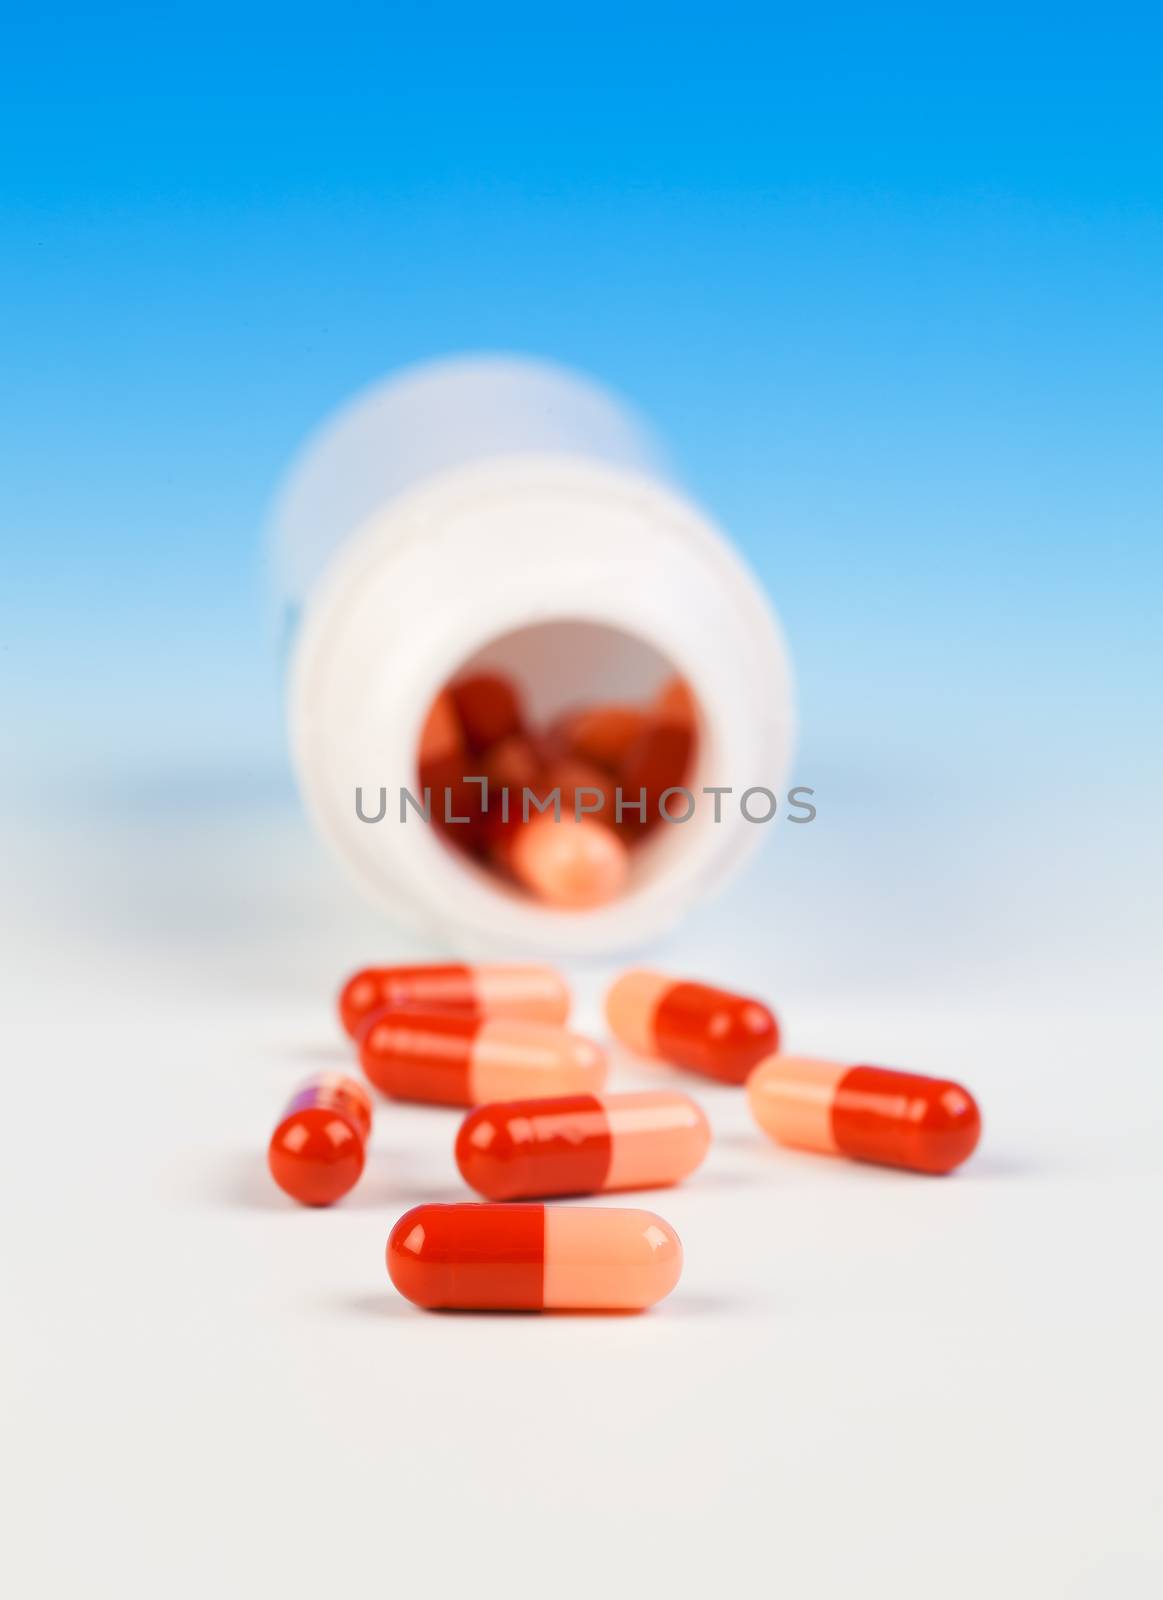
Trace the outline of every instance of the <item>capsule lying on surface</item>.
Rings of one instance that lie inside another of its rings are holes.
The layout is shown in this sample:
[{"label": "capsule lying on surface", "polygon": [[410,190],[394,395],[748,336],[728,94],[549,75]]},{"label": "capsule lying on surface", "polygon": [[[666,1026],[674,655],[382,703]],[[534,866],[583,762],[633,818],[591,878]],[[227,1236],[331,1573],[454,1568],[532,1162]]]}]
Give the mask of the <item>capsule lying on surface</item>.
[{"label": "capsule lying on surface", "polygon": [[683,1180],[703,1162],[712,1137],[704,1112],[691,1098],[678,1092],[650,1091],[599,1096],[587,1094],[523,1100],[478,1106],[463,1122],[454,1147],[457,1164],[466,1183],[489,1200],[504,1201],[671,1185]]},{"label": "capsule lying on surface", "polygon": [[777,1055],[758,1065],[747,1083],[748,1098],[756,1122],[778,1143],[933,1174],[945,1174],[965,1161],[979,1144],[981,1115],[971,1094],[955,1082],[871,1066],[850,1066],[821,1060]]},{"label": "capsule lying on surface", "polygon": [[661,1059],[724,1082],[742,1085],[753,1066],[778,1048],[780,1030],[771,1010],[755,1000],[697,982],[682,982],[652,972],[636,970],[619,977],[606,996],[606,1016],[612,1032],[624,1044],[641,1053]]},{"label": "capsule lying on surface", "polygon": [[340,1074],[325,1073],[308,1080],[293,1096],[271,1138],[268,1150],[268,1164],[273,1178],[282,1190],[303,1205],[322,1206],[334,1203],[353,1187],[362,1174],[373,1111],[368,1093],[358,1081]]},{"label": "capsule lying on surface", "polygon": [[569,1014],[570,994],[564,979],[554,969],[541,965],[500,965],[431,964],[410,966],[370,967],[360,970],[347,981],[339,996],[339,1014],[345,1030],[354,1039],[371,1014],[387,1006],[400,1005],[446,1008],[477,1017],[510,1017],[550,1024],[563,1023]]},{"label": "capsule lying on surface", "polygon": [[386,1251],[388,1273],[403,1297],[426,1309],[541,1311],[640,1311],[664,1298],[677,1284],[682,1268],[682,1246],[672,1227],[650,1211],[607,1208],[548,1208],[538,1205],[426,1204],[407,1212],[392,1229]]},{"label": "capsule lying on surface", "polygon": [[548,1095],[594,1092],[601,1088],[606,1076],[606,1053],[596,1042],[558,1027],[506,1018],[479,1019],[457,1013],[392,1007],[372,1017],[360,1040],[360,1062],[369,1079],[381,1092],[398,1099],[463,1106]]}]

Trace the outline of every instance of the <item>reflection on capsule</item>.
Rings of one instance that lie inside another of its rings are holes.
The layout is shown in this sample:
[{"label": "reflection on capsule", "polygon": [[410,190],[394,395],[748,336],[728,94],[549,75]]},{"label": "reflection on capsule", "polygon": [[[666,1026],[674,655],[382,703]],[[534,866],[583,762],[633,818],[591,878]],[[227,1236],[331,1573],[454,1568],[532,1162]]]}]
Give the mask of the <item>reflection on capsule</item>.
[{"label": "reflection on capsule", "polygon": [[593,1092],[602,1087],[606,1072],[606,1054],[596,1042],[558,1027],[505,1018],[483,1020],[457,1013],[393,1007],[376,1014],[369,1022],[360,1040],[360,1062],[369,1079],[381,1092],[399,1099],[465,1106],[546,1095]]},{"label": "reflection on capsule", "polygon": [[971,1094],[955,1082],[883,1068],[776,1055],[756,1067],[748,1082],[748,1098],[757,1123],[778,1143],[933,1174],[945,1174],[969,1158],[980,1141],[981,1115]]},{"label": "reflection on capsule", "polygon": [[324,1073],[306,1082],[289,1102],[268,1146],[268,1165],[277,1185],[303,1205],[326,1206],[338,1200],[354,1186],[362,1173],[372,1118],[371,1100],[360,1082],[340,1074]]},{"label": "reflection on capsule", "polygon": [[539,1205],[429,1204],[413,1208],[396,1223],[387,1242],[387,1268],[393,1284],[405,1298],[426,1309],[537,1311],[640,1311],[662,1299],[676,1286],[682,1269],[682,1247],[668,1223],[649,1211],[607,1208],[548,1208]]},{"label": "reflection on capsule", "polygon": [[482,1105],[469,1114],[459,1130],[455,1148],[456,1162],[467,1184],[490,1200],[502,1201],[665,1186],[680,1182],[701,1164],[710,1145],[710,1128],[702,1109],[685,1094],[666,1091],[601,1095],[583,1094]]},{"label": "reflection on capsule", "polygon": [[632,1049],[728,1083],[741,1084],[758,1061],[778,1048],[779,1032],[776,1020],[768,1008],[755,1000],[696,982],[682,982],[648,971],[630,971],[617,980],[606,997],[606,1016],[614,1036]]},{"label": "reflection on capsule", "polygon": [[498,965],[431,964],[411,966],[367,967],[349,978],[339,996],[339,1014],[345,1031],[355,1039],[371,1014],[388,1006],[403,1005],[450,1009],[477,1017],[511,1017],[551,1024],[564,1023],[569,1011],[570,993],[562,977],[550,967],[538,965]]}]

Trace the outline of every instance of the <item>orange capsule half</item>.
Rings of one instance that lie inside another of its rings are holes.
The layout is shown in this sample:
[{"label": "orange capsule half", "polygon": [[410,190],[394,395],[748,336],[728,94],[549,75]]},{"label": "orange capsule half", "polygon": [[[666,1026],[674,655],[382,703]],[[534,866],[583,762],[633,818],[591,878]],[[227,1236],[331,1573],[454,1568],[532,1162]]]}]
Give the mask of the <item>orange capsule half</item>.
[{"label": "orange capsule half", "polygon": [[456,1013],[392,1007],[372,1017],[360,1039],[360,1062],[369,1079],[381,1092],[398,1099],[463,1106],[549,1095],[597,1092],[604,1082],[607,1064],[604,1050],[590,1039],[558,1027],[505,1018],[481,1019]]},{"label": "orange capsule half", "polygon": [[388,1274],[400,1294],[424,1309],[535,1311],[642,1311],[674,1290],[682,1271],[682,1247],[677,1235],[665,1221],[649,1211],[611,1208],[547,1208],[541,1205],[425,1204],[406,1213],[391,1230],[386,1251]]},{"label": "orange capsule half", "polygon": [[758,1065],[748,1081],[748,1098],[757,1123],[778,1143],[931,1174],[945,1174],[964,1162],[975,1150],[981,1134],[981,1114],[970,1092],[951,1081],[864,1065],[851,1066],[821,1060],[775,1055]]},{"label": "orange capsule half", "polygon": [[779,1028],[772,1011],[756,1000],[697,982],[678,981],[653,972],[636,970],[626,973],[614,983],[606,997],[606,1018],[615,1037],[632,1049],[727,1083],[743,1084],[754,1065],[778,1048]]},{"label": "orange capsule half", "polygon": [[563,1023],[569,1014],[570,994],[563,977],[551,967],[536,965],[499,965],[430,964],[422,965],[363,968],[351,977],[340,992],[338,1005],[342,1026],[355,1039],[371,1015],[385,1007],[400,1005],[453,1010],[474,1017],[510,1017],[550,1024]]},{"label": "orange capsule half", "polygon": [[688,1095],[667,1091],[603,1095],[584,1094],[483,1105],[471,1112],[460,1128],[454,1149],[458,1167],[467,1184],[489,1200],[504,1201],[666,1186],[681,1182],[703,1162],[711,1141],[710,1127],[702,1110]]}]

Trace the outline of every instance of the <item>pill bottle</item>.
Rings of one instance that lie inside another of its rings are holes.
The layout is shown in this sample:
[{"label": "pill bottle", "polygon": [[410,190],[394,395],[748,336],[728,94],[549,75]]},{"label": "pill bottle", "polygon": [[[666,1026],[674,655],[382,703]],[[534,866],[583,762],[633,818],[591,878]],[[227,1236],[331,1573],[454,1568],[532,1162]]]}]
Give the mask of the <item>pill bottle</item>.
[{"label": "pill bottle", "polygon": [[[775,828],[764,822],[766,800],[752,795],[749,819],[739,804],[742,793],[756,787],[783,798],[793,728],[789,668],[778,622],[756,578],[710,518],[678,486],[649,428],[597,384],[551,364],[517,358],[475,357],[438,361],[409,370],[360,395],[307,443],[283,486],[273,517],[272,561],[288,642],[289,734],[297,780],[316,828],[358,882],[392,916],[466,956],[484,948],[580,956],[612,954],[641,944],[672,925],[728,879]],[[403,789],[416,793],[418,740],[434,696],[456,675],[478,668],[503,671],[519,686],[531,717],[543,722],[576,705],[648,697],[678,674],[693,691],[698,725],[694,769],[685,780],[697,804],[688,820],[658,827],[634,852],[625,889],[612,903],[565,911],[539,902],[453,849],[400,798]],[[705,785],[731,788],[728,797],[701,794]]]}]

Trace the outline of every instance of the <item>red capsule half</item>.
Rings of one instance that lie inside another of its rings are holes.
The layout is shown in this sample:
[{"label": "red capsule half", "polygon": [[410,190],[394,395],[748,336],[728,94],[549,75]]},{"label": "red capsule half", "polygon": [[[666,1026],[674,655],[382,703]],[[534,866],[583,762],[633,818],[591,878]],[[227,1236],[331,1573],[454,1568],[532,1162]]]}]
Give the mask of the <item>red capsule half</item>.
[{"label": "red capsule half", "polygon": [[569,1014],[570,994],[564,979],[550,967],[538,965],[500,965],[430,964],[409,966],[369,967],[356,972],[345,984],[337,1001],[341,1022],[347,1034],[355,1039],[371,1015],[387,1006],[412,1006],[453,1010],[474,1017],[510,1017],[550,1024],[562,1024]]},{"label": "red capsule half", "polygon": [[289,1195],[303,1205],[326,1206],[338,1200],[356,1184],[363,1170],[372,1117],[371,1100],[358,1080],[326,1072],[306,1082],[289,1102],[269,1144],[268,1163],[275,1182]]},{"label": "red capsule half", "polygon": [[389,1237],[386,1254],[389,1277],[401,1295],[425,1309],[536,1311],[640,1311],[662,1299],[677,1285],[683,1263],[680,1239],[666,1222],[649,1211],[607,1208],[547,1208],[539,1205],[429,1204],[412,1209],[397,1222]]},{"label": "red capsule half", "polygon": [[779,1028],[773,1013],[759,1001],[696,982],[682,982],[648,971],[630,971],[617,980],[606,997],[606,1016],[614,1036],[632,1049],[730,1084],[743,1084],[752,1068],[779,1047]]},{"label": "red capsule half", "polygon": [[590,1094],[524,1100],[479,1106],[464,1120],[455,1143],[455,1157],[465,1182],[488,1200],[504,1201],[666,1186],[682,1181],[701,1164],[710,1145],[710,1129],[702,1109],[687,1095],[666,1090],[597,1096]]},{"label": "red capsule half", "polygon": [[748,1081],[749,1103],[758,1124],[778,1143],[931,1174],[946,1174],[969,1158],[979,1142],[982,1116],[970,1092],[954,1082],[883,1068],[777,1055],[758,1065]]},{"label": "red capsule half", "polygon": [[383,1093],[399,1099],[464,1106],[544,1095],[591,1092],[601,1088],[606,1074],[606,1054],[596,1042],[558,1027],[506,1018],[480,1019],[452,1012],[393,1007],[372,1016],[364,1031],[359,1045],[361,1065],[371,1082]]}]

